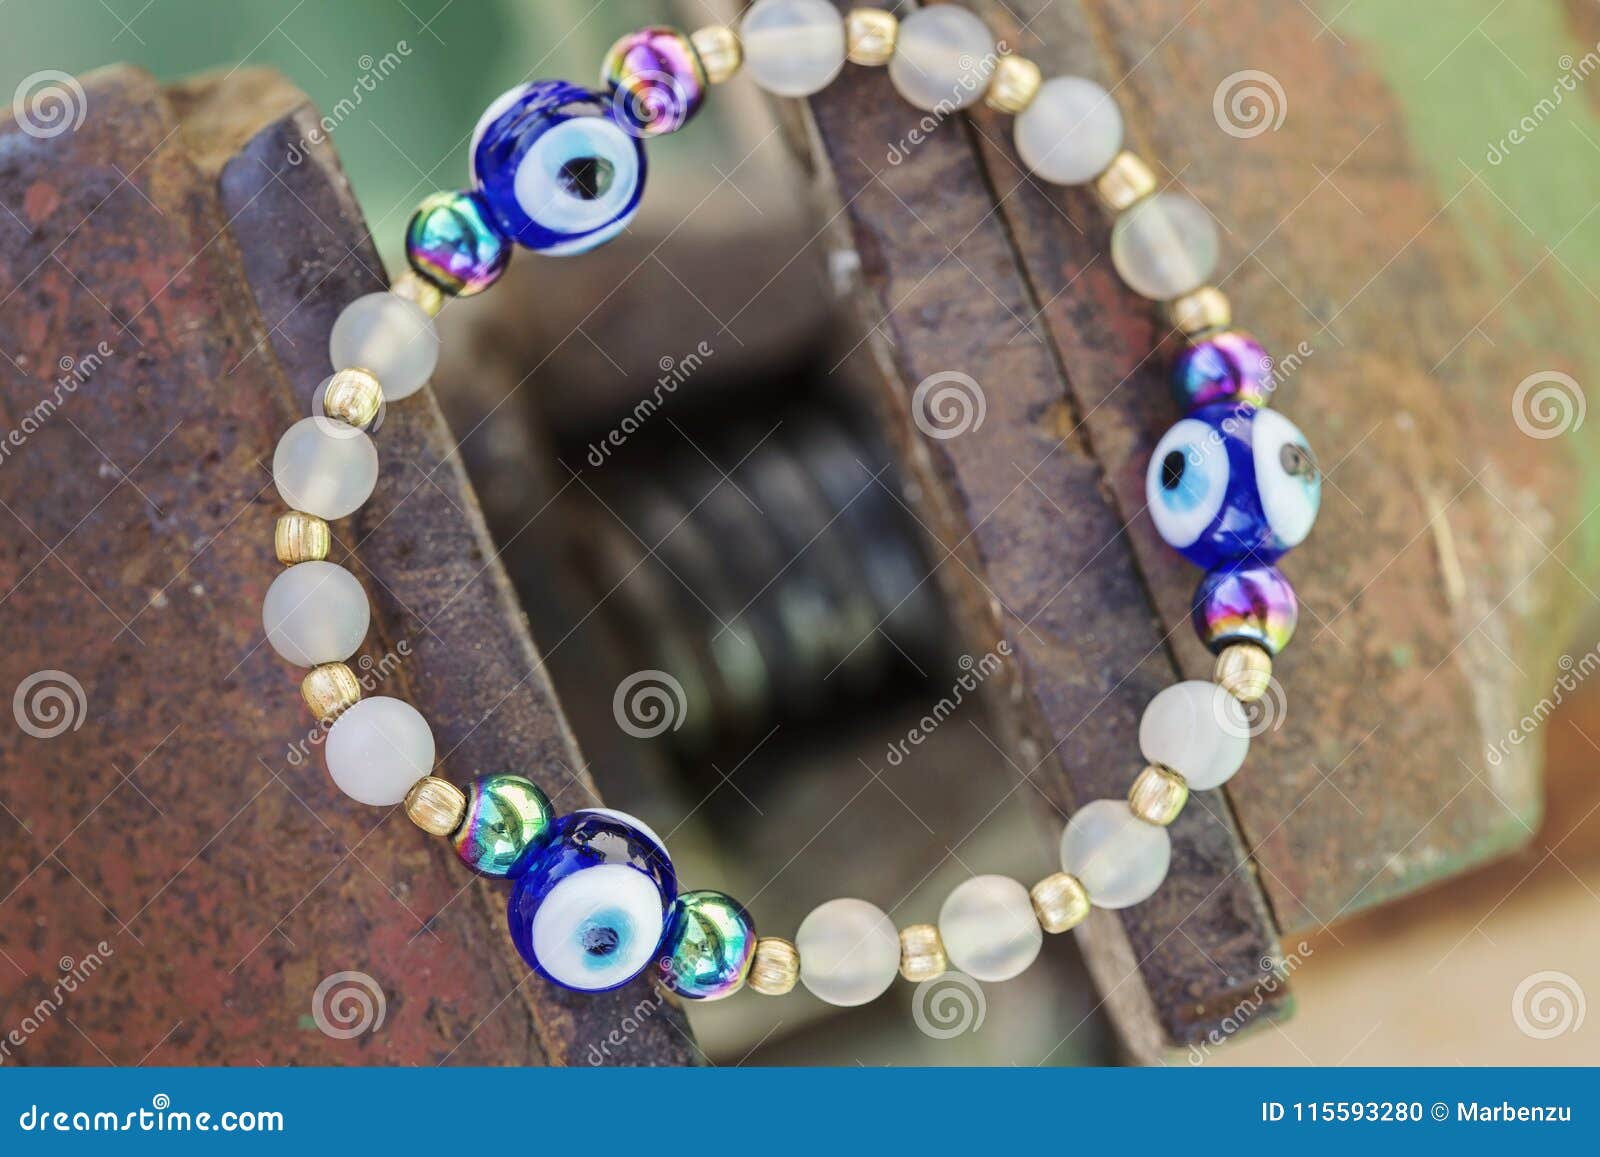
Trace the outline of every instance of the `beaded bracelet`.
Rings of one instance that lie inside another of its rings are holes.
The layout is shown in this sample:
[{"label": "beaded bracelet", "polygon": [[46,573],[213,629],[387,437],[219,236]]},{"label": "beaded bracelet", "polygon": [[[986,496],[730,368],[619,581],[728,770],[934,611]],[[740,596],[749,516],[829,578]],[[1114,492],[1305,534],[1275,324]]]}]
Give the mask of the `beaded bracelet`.
[{"label": "beaded bracelet", "polygon": [[[800,981],[821,1000],[848,1007],[875,999],[899,973],[920,982],[954,967],[983,982],[1013,978],[1034,960],[1044,936],[1077,926],[1093,908],[1124,909],[1152,895],[1169,870],[1171,824],[1193,791],[1221,787],[1241,766],[1250,743],[1243,705],[1261,697],[1298,617],[1294,590],[1272,563],[1309,534],[1320,500],[1320,473],[1299,429],[1267,406],[1274,384],[1263,348],[1233,325],[1226,296],[1208,283],[1219,252],[1213,219],[1192,197],[1159,189],[1149,166],[1122,147],[1122,118],[1108,91],[1084,77],[1044,80],[1033,62],[1000,52],[981,20],[958,6],[923,7],[902,20],[875,8],[841,13],[827,0],[755,0],[735,30],[648,28],[621,38],[604,59],[599,92],[558,80],[522,84],[497,99],[481,117],[470,142],[472,189],[429,196],[408,223],[409,270],[388,292],[367,295],[346,306],[330,332],[333,373],[319,389],[314,410],[285,433],[274,452],[273,480],[292,509],[277,520],[276,556],[287,565],[264,596],[266,638],[284,659],[309,668],[301,692],[326,731],[326,764],[336,785],[363,804],[404,807],[423,831],[447,838],[472,870],[514,880],[508,915],[515,946],[536,973],[571,990],[609,991],[656,964],[659,984],[686,999],[717,999],[744,987],[780,995]],[[897,930],[886,913],[862,899],[835,899],[811,911],[791,941],[758,935],[745,907],[719,891],[680,892],[664,841],[638,818],[589,807],[558,818],[535,783],[510,773],[480,776],[463,789],[432,774],[436,750],[429,726],[411,705],[391,697],[364,698],[346,661],[360,646],[371,616],[363,588],[347,570],[328,561],[329,521],[349,515],[373,492],[378,456],[367,430],[384,404],[410,396],[431,377],[439,347],[432,320],[447,295],[475,295],[498,280],[516,243],[546,254],[580,254],[626,228],[643,194],[646,139],[679,129],[698,109],[708,88],[744,69],[766,91],[801,98],[828,85],[846,62],[887,66],[891,83],[917,108],[944,113],[985,101],[1014,117],[1016,150],[1035,175],[1054,184],[1091,183],[1115,218],[1110,251],[1119,274],[1138,294],[1161,302],[1188,343],[1173,368],[1173,390],[1187,414],[1159,440],[1146,471],[1147,505],[1160,537],[1206,571],[1193,602],[1193,624],[1217,658],[1214,681],[1182,681],[1153,697],[1139,723],[1143,768],[1125,800],[1094,800],[1072,815],[1059,842],[1062,869],[1032,887],[992,874],[964,881],[944,901],[937,922]]]}]

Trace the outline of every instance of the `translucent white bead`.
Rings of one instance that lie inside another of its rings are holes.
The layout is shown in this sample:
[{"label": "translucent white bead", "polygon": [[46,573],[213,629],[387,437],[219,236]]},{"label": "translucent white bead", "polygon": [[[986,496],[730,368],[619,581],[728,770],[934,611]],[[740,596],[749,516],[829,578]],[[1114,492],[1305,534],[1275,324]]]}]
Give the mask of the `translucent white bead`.
[{"label": "translucent white bead", "polygon": [[760,87],[778,96],[803,97],[821,90],[838,75],[846,59],[846,41],[843,17],[828,0],[758,0],[746,10],[738,29],[743,48],[745,69]]},{"label": "translucent white bead", "polygon": [[354,800],[373,806],[389,806],[401,803],[412,785],[429,774],[434,766],[435,742],[427,722],[410,704],[398,699],[380,696],[361,700],[338,717],[328,733],[325,748],[327,767],[336,785]]},{"label": "translucent white bead", "polygon": [[369,370],[380,380],[386,401],[392,402],[407,397],[425,385],[436,367],[440,343],[431,317],[416,303],[387,291],[364,295],[346,306],[335,322],[330,335],[330,356],[335,370],[357,367]]},{"label": "translucent white bead", "polygon": [[1215,223],[1205,209],[1191,197],[1178,192],[1162,192],[1143,199],[1121,214],[1114,225],[1111,241],[1112,262],[1126,283],[1140,295],[1156,300],[1173,300],[1198,288],[1209,280],[1217,264],[1219,245]]},{"label": "translucent white bead", "polygon": [[927,111],[947,111],[968,107],[981,99],[994,65],[995,41],[982,19],[952,3],[918,9],[901,19],[894,54],[887,68],[891,83],[910,104]]},{"label": "translucent white bead", "polygon": [[378,455],[372,440],[363,431],[317,415],[299,420],[280,437],[273,458],[273,478],[280,497],[294,509],[328,520],[342,518],[360,507],[372,493],[378,476]]},{"label": "translucent white bead", "polygon": [[1139,730],[1139,747],[1146,761],[1163,764],[1183,775],[1191,790],[1208,790],[1222,785],[1241,768],[1249,748],[1248,721],[1238,700],[1221,687],[1208,681],[1188,680],[1164,689],[1151,700],[1142,715]]},{"label": "translucent white bead", "polygon": [[1017,881],[997,874],[973,877],[954,888],[941,907],[938,922],[940,935],[952,967],[982,982],[1006,981],[1020,974],[1036,959],[1044,937],[1027,889]]},{"label": "translucent white bead", "polygon": [[368,630],[370,613],[367,597],[360,583],[343,567],[324,561],[308,561],[284,569],[270,586],[263,601],[262,621],[269,644],[287,661],[306,667],[347,659],[358,649]]},{"label": "translucent white bead", "polygon": [[1133,815],[1124,800],[1101,799],[1088,804],[1072,815],[1061,838],[1061,859],[1063,870],[1079,879],[1096,907],[1118,910],[1139,903],[1154,893],[1166,876],[1170,863],[1171,845],[1167,828],[1147,823]]},{"label": "translucent white bead", "polygon": [[871,903],[856,899],[835,899],[816,907],[798,927],[794,942],[800,957],[801,980],[810,992],[827,1003],[847,1007],[868,1003],[889,988],[899,970],[900,946],[897,930],[887,915]]},{"label": "translucent white bead", "polygon": [[1110,94],[1097,83],[1082,77],[1057,77],[1044,83],[1031,102],[1015,119],[1014,138],[1020,158],[1038,176],[1053,183],[1076,184],[1090,181],[1105,170],[1121,149],[1124,128],[1120,111]]}]

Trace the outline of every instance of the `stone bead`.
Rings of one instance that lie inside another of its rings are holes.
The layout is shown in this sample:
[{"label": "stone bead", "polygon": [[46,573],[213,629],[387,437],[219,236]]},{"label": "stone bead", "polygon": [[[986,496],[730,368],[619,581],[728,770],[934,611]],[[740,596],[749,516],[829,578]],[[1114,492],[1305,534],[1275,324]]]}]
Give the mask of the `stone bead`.
[{"label": "stone bead", "polygon": [[1109,909],[1127,908],[1144,900],[1155,892],[1169,871],[1171,843],[1167,828],[1149,824],[1135,816],[1122,799],[1104,799],[1091,802],[1073,814],[1063,832],[1060,851],[1063,870],[1080,881],[1094,906]]},{"label": "stone bead", "polygon": [[554,821],[553,807],[545,793],[530,780],[514,774],[498,773],[478,776],[467,785],[461,822],[451,831],[451,842],[459,858],[476,872],[493,877],[515,876],[525,869]]},{"label": "stone bead", "polygon": [[411,787],[432,771],[436,745],[429,725],[415,708],[400,699],[381,696],[362,700],[343,713],[328,732],[325,748],[327,768],[336,785],[355,801],[374,806],[391,806],[403,803]]},{"label": "stone bead", "polygon": [[378,476],[378,456],[373,442],[364,432],[323,417],[307,417],[296,422],[280,437],[273,458],[273,478],[280,496],[294,508],[326,520],[340,519],[360,507],[372,493]]},{"label": "stone bead", "polygon": [[888,65],[889,78],[902,97],[917,108],[932,112],[946,112],[967,107],[983,98],[994,62],[996,49],[994,38],[981,18],[954,3],[916,9],[900,22],[895,54]]},{"label": "stone bead", "polygon": [[344,662],[330,662],[313,667],[302,680],[301,689],[302,697],[315,719],[321,722],[330,723],[361,699],[361,684],[353,672]]},{"label": "stone bead", "polygon": [[999,57],[985,95],[985,103],[996,111],[1013,115],[1021,113],[1037,95],[1042,83],[1042,74],[1038,65],[1028,58],[1012,54]]},{"label": "stone bead", "polygon": [[1256,339],[1241,330],[1223,330],[1199,338],[1183,349],[1174,360],[1170,383],[1175,399],[1184,411],[1218,402],[1242,402],[1259,407],[1267,405],[1276,386],[1271,359]]},{"label": "stone bead", "polygon": [[1046,80],[1025,110],[1016,118],[1014,129],[1015,144],[1022,160],[1039,178],[1059,184],[1082,184],[1103,172],[1118,154],[1123,140],[1123,121],[1114,99],[1104,88],[1087,78],[1071,76]]},{"label": "stone bead", "polygon": [[898,18],[891,12],[876,8],[857,8],[849,11],[845,17],[847,57],[850,62],[864,66],[881,66],[887,64],[894,55],[898,32]]},{"label": "stone bead", "polygon": [[652,26],[625,35],[613,44],[601,63],[601,87],[612,94],[614,107],[622,121],[644,136],[662,135],[680,129],[700,109],[709,81],[688,35],[672,27]]},{"label": "stone bead", "polygon": [[1214,654],[1235,643],[1251,643],[1273,655],[1280,653],[1292,637],[1298,618],[1298,598],[1286,577],[1272,564],[1243,562],[1208,572],[1201,580],[1193,598],[1191,618],[1199,638]]},{"label": "stone bead", "polygon": [[345,306],[333,325],[330,336],[330,357],[335,371],[359,366],[373,373],[382,384],[386,401],[393,402],[412,395],[428,381],[438,361],[439,341],[432,317],[419,305],[390,291],[366,294]]},{"label": "stone bead", "polygon": [[1160,764],[1150,764],[1143,769],[1130,789],[1128,800],[1130,810],[1139,818],[1148,823],[1165,826],[1171,823],[1180,815],[1189,795],[1188,785],[1181,775]]},{"label": "stone bead", "polygon": [[425,198],[411,217],[406,230],[406,253],[413,271],[453,296],[470,296],[481,292],[497,282],[510,261],[512,244],[494,227],[483,199],[470,190],[437,192]]},{"label": "stone bead", "polygon": [[707,1001],[725,998],[744,986],[753,964],[757,941],[753,920],[741,904],[720,892],[703,890],[682,893],[674,904],[659,950],[662,986],[686,999]]},{"label": "stone bead", "polygon": [[1240,769],[1249,751],[1248,725],[1238,702],[1218,685],[1209,681],[1185,680],[1164,689],[1147,704],[1139,725],[1139,747],[1146,761],[1167,766],[1182,775],[1192,790],[1208,790],[1221,786]]},{"label": "stone bead", "polygon": [[1204,284],[1214,272],[1220,251],[1216,223],[1198,202],[1181,192],[1153,193],[1121,214],[1112,229],[1111,256],[1119,275],[1136,293],[1151,299],[1165,301],[1187,294]]},{"label": "stone bead", "polygon": [[918,983],[938,977],[949,970],[949,961],[938,927],[930,924],[917,924],[901,929],[899,935],[901,953],[899,970],[903,978],[912,983]]},{"label": "stone bead", "polygon": [[446,780],[432,775],[418,781],[408,790],[404,803],[408,818],[419,828],[431,835],[448,836],[458,828],[465,814],[466,795],[460,788]]},{"label": "stone bead", "polygon": [[1038,955],[1044,938],[1027,888],[1013,879],[997,875],[981,875],[965,881],[950,892],[939,912],[939,930],[952,966],[980,981],[997,982],[1011,979],[1025,970]]},{"label": "stone bead", "polygon": [[1174,327],[1187,336],[1195,337],[1213,330],[1229,327],[1233,321],[1231,303],[1225,293],[1215,286],[1206,285],[1168,303],[1168,312]]},{"label": "stone bead", "polygon": [[764,995],[779,996],[792,991],[799,979],[800,971],[799,953],[791,942],[778,937],[763,937],[758,940],[748,981],[751,990]]},{"label": "stone bead", "polygon": [[382,386],[374,375],[362,368],[352,368],[338,371],[323,381],[315,395],[314,406],[326,417],[353,427],[365,429],[378,416],[383,404]]},{"label": "stone bead", "polygon": [[889,988],[898,972],[900,957],[899,937],[890,918],[877,907],[863,900],[842,898],[821,904],[803,920],[794,939],[800,958],[801,982],[818,998],[830,1004],[847,1007],[868,1003]]},{"label": "stone bead", "polygon": [[1088,916],[1091,905],[1086,889],[1075,877],[1063,872],[1057,872],[1036,883],[1029,893],[1035,915],[1044,931],[1054,933],[1067,931],[1079,924]]},{"label": "stone bead", "polygon": [[274,535],[275,555],[280,562],[291,565],[303,562],[325,560],[331,545],[331,533],[326,520],[297,510],[280,515],[276,523]]},{"label": "stone bead", "polygon": [[1148,164],[1136,154],[1125,150],[1116,155],[1105,169],[1094,180],[1094,189],[1102,204],[1114,214],[1120,214],[1154,192],[1158,186],[1157,177]]},{"label": "stone bead", "polygon": [[761,88],[778,96],[805,97],[823,89],[840,73],[846,58],[846,41],[843,17],[828,0],[757,0],[745,12],[739,26],[746,70]]},{"label": "stone bead", "polygon": [[737,34],[730,28],[724,25],[710,25],[697,30],[691,35],[691,42],[700,60],[710,84],[723,84],[737,74],[743,62],[743,50]]},{"label": "stone bead", "polygon": [[364,588],[346,568],[324,561],[310,561],[286,568],[271,584],[263,600],[262,623],[270,645],[288,662],[307,667],[345,660],[358,649],[367,632],[370,619],[370,609]]},{"label": "stone bead", "polygon": [[1218,654],[1213,672],[1213,680],[1242,703],[1251,703],[1261,699],[1270,685],[1273,666],[1272,657],[1262,647],[1248,643],[1235,643],[1227,646]]}]

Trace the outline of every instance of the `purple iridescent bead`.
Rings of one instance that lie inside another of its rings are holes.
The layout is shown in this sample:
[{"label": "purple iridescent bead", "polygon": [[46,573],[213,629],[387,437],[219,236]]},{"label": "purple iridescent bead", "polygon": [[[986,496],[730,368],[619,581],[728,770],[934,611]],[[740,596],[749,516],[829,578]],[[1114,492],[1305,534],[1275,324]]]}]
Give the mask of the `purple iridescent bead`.
[{"label": "purple iridescent bead", "polygon": [[1259,407],[1268,404],[1275,385],[1271,360],[1264,349],[1251,335],[1239,330],[1224,330],[1199,339],[1182,351],[1173,365],[1172,386],[1175,397],[1185,412],[1206,405],[1219,402],[1240,402]]},{"label": "purple iridescent bead", "polygon": [[605,90],[611,93],[619,123],[630,126],[642,136],[655,136],[679,130],[702,104],[707,86],[706,72],[688,36],[677,29],[654,25],[625,35],[610,48],[602,63],[600,81]]},{"label": "purple iridescent bead", "polygon": [[506,268],[512,245],[491,223],[486,204],[473,191],[437,192],[423,200],[411,219],[406,232],[406,247],[409,263],[416,272],[448,294],[462,296],[476,294],[492,285]]},{"label": "purple iridescent bead", "polygon": [[1292,586],[1276,568],[1268,564],[1256,563],[1217,569],[1206,574],[1196,591],[1192,611],[1193,623],[1203,642],[1215,653],[1229,645],[1241,642],[1255,643],[1276,656],[1289,641],[1297,624],[1298,602]]}]

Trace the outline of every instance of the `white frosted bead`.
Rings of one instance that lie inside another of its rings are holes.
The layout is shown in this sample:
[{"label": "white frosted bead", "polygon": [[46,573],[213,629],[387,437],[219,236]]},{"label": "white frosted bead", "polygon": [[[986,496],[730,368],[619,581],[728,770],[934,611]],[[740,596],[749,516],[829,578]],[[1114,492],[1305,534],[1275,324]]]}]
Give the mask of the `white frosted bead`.
[{"label": "white frosted bead", "polygon": [[1121,113],[1111,95],[1097,83],[1082,77],[1057,77],[1044,83],[1028,106],[1015,118],[1014,137],[1020,158],[1039,177],[1058,184],[1080,184],[1091,180],[1105,170],[1120,150],[1124,133]]},{"label": "white frosted bead", "polygon": [[433,771],[435,742],[426,720],[410,704],[398,699],[380,696],[361,700],[341,714],[329,730],[325,750],[327,767],[336,785],[354,800],[373,806],[388,806],[401,803],[412,785]]},{"label": "white frosted bead", "polygon": [[285,660],[305,667],[345,660],[358,649],[368,630],[370,611],[367,597],[359,582],[343,567],[324,561],[308,561],[284,569],[270,586],[263,601],[262,620],[269,643]]},{"label": "white frosted bead", "polygon": [[1141,718],[1139,730],[1139,747],[1146,761],[1163,764],[1183,775],[1191,790],[1207,790],[1221,786],[1241,768],[1249,748],[1248,721],[1239,702],[1221,687],[1208,681],[1188,680],[1164,689],[1149,702]]},{"label": "white frosted bead", "polygon": [[1072,815],[1061,838],[1061,859],[1063,870],[1079,879],[1095,906],[1110,909],[1126,908],[1144,900],[1155,892],[1167,874],[1172,849],[1168,829],[1139,820],[1129,809],[1125,800],[1102,799],[1089,803]]},{"label": "white frosted bead", "polygon": [[938,927],[951,966],[980,981],[997,982],[1011,979],[1025,970],[1038,955],[1044,938],[1027,889],[1015,880],[997,874],[973,877],[954,888],[940,909]]},{"label": "white frosted bead", "polygon": [[328,418],[317,416],[300,419],[281,436],[274,453],[273,476],[279,495],[293,508],[331,521],[352,513],[370,497],[378,476],[378,459],[375,445],[365,432]]},{"label": "white frosted bead", "polygon": [[846,41],[842,14],[827,0],[758,0],[744,13],[738,32],[743,47],[744,69],[761,88],[778,96],[803,97],[821,90],[838,75],[846,59]]},{"label": "white frosted bead", "polygon": [[392,402],[407,397],[425,385],[436,366],[440,344],[432,318],[416,303],[389,292],[375,292],[358,298],[346,305],[335,322],[330,335],[330,355],[334,370],[356,367],[367,369],[379,379],[386,400]]},{"label": "white frosted bead", "polygon": [[1219,245],[1215,223],[1205,209],[1191,197],[1174,191],[1152,194],[1119,215],[1112,232],[1111,245],[1112,262],[1125,282],[1141,296],[1162,301],[1176,299],[1207,283],[1217,264]]},{"label": "white frosted bead", "polygon": [[887,69],[892,84],[909,103],[926,111],[946,111],[968,107],[983,97],[995,58],[995,41],[982,19],[953,3],[920,8],[900,20],[895,50]]},{"label": "white frosted bead", "polygon": [[900,947],[897,930],[887,915],[874,905],[858,899],[834,899],[815,908],[798,927],[794,942],[800,958],[800,978],[810,992],[827,1003],[848,1007],[867,1003],[883,993],[891,985],[899,969]]}]

